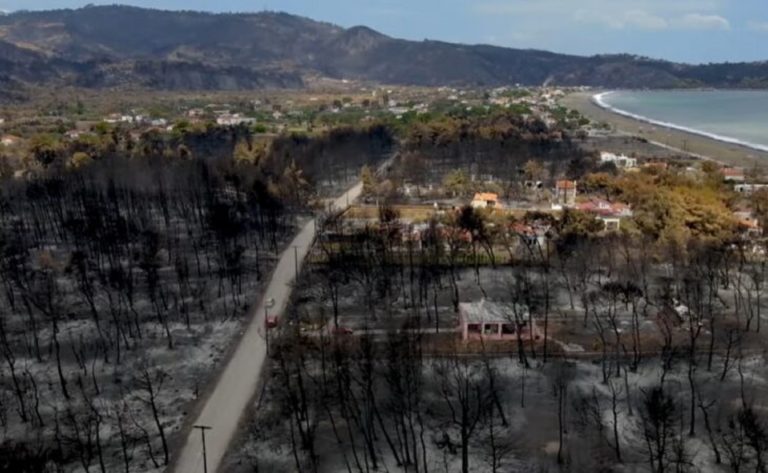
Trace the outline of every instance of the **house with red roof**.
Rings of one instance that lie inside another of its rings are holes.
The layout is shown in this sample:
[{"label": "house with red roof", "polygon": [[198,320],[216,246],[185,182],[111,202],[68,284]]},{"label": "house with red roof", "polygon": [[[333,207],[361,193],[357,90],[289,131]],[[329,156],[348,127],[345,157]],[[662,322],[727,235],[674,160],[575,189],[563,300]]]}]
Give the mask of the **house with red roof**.
[{"label": "house with red roof", "polygon": [[611,202],[600,199],[593,199],[589,201],[577,204],[575,208],[586,213],[594,214],[597,218],[603,222],[606,231],[616,231],[620,230],[622,219],[632,217],[633,213],[630,206],[624,203],[616,202]]},{"label": "house with red roof", "polygon": [[726,182],[745,182],[745,174],[743,168],[727,167],[721,169],[721,173],[723,178]]}]

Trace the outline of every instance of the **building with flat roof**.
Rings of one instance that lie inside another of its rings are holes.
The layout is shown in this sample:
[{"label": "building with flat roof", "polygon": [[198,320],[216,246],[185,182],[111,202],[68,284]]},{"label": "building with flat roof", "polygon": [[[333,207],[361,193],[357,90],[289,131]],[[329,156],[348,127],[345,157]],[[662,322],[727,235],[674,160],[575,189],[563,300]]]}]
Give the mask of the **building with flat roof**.
[{"label": "building with flat roof", "polygon": [[539,340],[540,334],[527,307],[519,304],[495,302],[484,299],[478,302],[464,303],[459,304],[459,320],[463,340],[494,340],[499,341],[520,339],[525,340]]}]

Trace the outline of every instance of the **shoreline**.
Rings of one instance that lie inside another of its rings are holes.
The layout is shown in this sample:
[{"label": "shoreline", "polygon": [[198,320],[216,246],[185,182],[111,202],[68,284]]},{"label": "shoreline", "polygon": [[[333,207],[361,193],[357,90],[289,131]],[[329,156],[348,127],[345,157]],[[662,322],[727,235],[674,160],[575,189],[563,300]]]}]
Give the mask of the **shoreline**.
[{"label": "shoreline", "polygon": [[726,136],[716,138],[710,135],[673,124],[648,119],[607,106],[601,106],[598,102],[598,98],[609,91],[574,92],[560,100],[561,105],[576,110],[594,121],[607,123],[621,133],[642,138],[657,146],[696,158],[715,161],[728,166],[752,167],[768,165],[768,150],[749,146],[737,140],[728,140]]},{"label": "shoreline", "polygon": [[720,135],[673,123],[654,119],[618,108],[605,102],[604,97],[614,94],[618,91],[609,91],[596,94],[592,96],[593,103],[608,111],[643,122],[688,133],[710,138],[724,143],[736,145],[762,152],[768,152],[768,146],[744,141],[736,138]]}]

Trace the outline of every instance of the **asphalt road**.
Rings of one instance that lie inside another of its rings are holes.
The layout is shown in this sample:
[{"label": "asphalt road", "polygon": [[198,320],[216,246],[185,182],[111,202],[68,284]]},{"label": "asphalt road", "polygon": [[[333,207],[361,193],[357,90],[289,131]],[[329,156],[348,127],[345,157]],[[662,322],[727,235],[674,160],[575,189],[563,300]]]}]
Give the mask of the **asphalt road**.
[{"label": "asphalt road", "polygon": [[[283,313],[291,293],[297,265],[300,268],[315,238],[315,221],[310,221],[301,230],[289,246],[281,255],[263,298],[254,309],[255,313],[243,336],[213,390],[195,421],[195,425],[204,425],[212,428],[206,432],[207,471],[212,473],[217,471],[228,448],[236,433],[240,419],[256,391],[261,371],[266,359],[265,316],[267,310],[270,315]],[[192,428],[179,455],[168,471],[179,473],[202,473],[204,468],[201,436],[199,430]],[[334,202],[334,210],[343,210],[362,194],[362,183],[358,183]],[[274,307],[266,308],[266,300],[274,298]]]}]

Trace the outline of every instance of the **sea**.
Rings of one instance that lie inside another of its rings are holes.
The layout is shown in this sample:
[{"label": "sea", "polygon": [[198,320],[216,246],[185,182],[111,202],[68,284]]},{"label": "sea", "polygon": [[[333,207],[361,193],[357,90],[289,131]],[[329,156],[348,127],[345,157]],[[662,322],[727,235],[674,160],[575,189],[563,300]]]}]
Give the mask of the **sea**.
[{"label": "sea", "polygon": [[744,146],[768,152],[768,91],[726,90],[676,90],[674,91],[621,91],[605,92],[594,96],[593,100],[599,105],[614,112],[653,124],[709,137],[721,141]]}]

